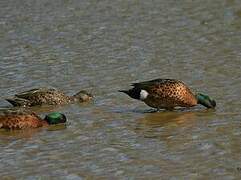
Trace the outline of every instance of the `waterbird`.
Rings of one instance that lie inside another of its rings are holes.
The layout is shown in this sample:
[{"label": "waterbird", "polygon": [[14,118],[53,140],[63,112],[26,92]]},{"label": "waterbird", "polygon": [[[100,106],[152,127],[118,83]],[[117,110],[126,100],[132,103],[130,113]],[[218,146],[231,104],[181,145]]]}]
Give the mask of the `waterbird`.
[{"label": "waterbird", "polygon": [[196,104],[200,104],[208,108],[215,108],[216,104],[215,100],[212,99],[207,95],[200,93],[198,93],[194,94],[187,85],[185,85],[182,81],[173,79],[155,79],[153,80],[136,83],[130,85],[134,87],[133,88],[128,90],[119,90],[119,92],[122,92],[128,95],[132,98],[143,101],[146,104],[151,107],[158,109],[163,109],[172,110],[176,107],[192,107],[198,105]]},{"label": "waterbird", "polygon": [[0,113],[0,129],[6,129],[11,130],[24,129],[35,128],[47,126],[55,124],[65,123],[67,120],[66,116],[64,114],[57,112],[53,112],[45,116],[45,118],[43,119],[39,116],[33,112],[29,110],[23,109],[15,109],[13,110],[1,110]]},{"label": "waterbird", "polygon": [[63,91],[55,89],[56,88],[49,88],[43,87],[41,88],[37,88],[18,93],[11,97],[6,98],[6,100],[14,106],[27,107],[35,106],[40,105],[60,105],[67,104],[73,102],[85,102],[89,101],[93,99],[93,95],[84,90],[79,91],[78,93],[72,96],[67,96]]}]

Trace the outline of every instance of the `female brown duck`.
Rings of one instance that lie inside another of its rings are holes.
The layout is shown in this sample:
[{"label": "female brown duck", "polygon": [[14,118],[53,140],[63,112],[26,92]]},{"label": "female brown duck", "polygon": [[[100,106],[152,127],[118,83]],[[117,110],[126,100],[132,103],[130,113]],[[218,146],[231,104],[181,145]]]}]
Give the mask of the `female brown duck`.
[{"label": "female brown duck", "polygon": [[93,99],[93,96],[89,93],[84,90],[79,91],[78,93],[72,96],[68,96],[63,92],[54,88],[48,88],[42,87],[44,88],[39,88],[33,89],[19,93],[12,97],[5,99],[14,106],[18,106],[27,107],[41,105],[61,105],[70,103],[75,102],[84,102],[89,101]]}]

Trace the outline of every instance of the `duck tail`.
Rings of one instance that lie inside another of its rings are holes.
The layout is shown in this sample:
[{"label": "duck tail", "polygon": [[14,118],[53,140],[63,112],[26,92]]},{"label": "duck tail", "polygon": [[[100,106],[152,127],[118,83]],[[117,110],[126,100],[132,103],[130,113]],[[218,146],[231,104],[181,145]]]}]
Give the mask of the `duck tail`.
[{"label": "duck tail", "polygon": [[28,101],[20,98],[6,98],[5,100],[7,101],[14,106],[26,106],[28,103]]}]

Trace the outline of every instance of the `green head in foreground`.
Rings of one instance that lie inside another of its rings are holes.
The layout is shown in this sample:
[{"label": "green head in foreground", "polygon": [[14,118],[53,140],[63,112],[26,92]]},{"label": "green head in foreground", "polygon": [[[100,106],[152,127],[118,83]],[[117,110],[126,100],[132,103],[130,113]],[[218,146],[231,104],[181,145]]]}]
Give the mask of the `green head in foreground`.
[{"label": "green head in foreground", "polygon": [[19,110],[9,111],[9,110],[0,114],[0,128],[13,130],[17,129],[21,129],[36,128],[47,126],[57,124],[66,123],[67,119],[65,115],[61,113],[57,112],[54,112],[49,114],[43,119],[33,112],[32,111],[24,110]]},{"label": "green head in foreground", "polygon": [[45,116],[44,120],[48,122],[47,123],[51,125],[54,124],[65,123],[67,120],[66,116],[63,114],[58,112],[54,112],[52,113],[51,113]]}]

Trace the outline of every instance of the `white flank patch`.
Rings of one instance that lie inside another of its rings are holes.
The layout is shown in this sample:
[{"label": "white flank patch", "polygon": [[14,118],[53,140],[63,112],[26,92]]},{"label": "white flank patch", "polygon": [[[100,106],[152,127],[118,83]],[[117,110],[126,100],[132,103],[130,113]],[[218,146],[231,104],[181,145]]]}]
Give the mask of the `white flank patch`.
[{"label": "white flank patch", "polygon": [[140,100],[145,100],[147,98],[148,94],[149,93],[145,90],[141,90],[140,93]]}]

